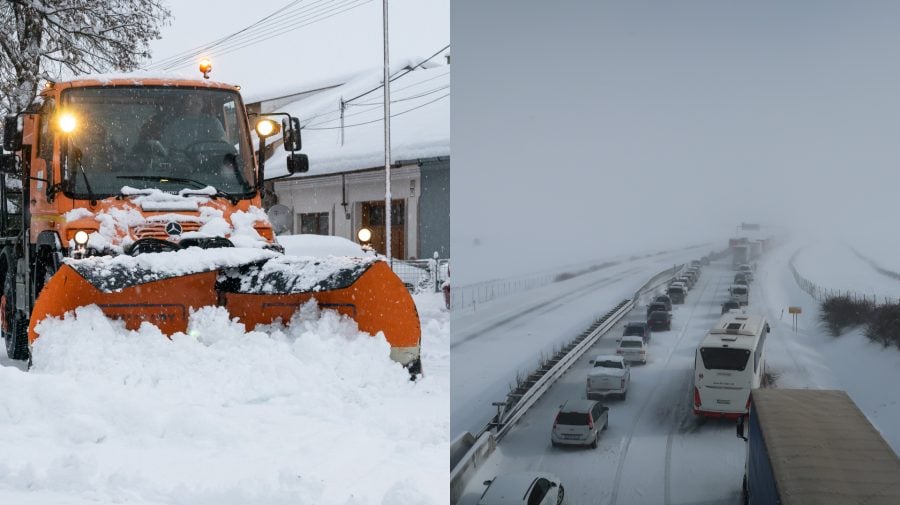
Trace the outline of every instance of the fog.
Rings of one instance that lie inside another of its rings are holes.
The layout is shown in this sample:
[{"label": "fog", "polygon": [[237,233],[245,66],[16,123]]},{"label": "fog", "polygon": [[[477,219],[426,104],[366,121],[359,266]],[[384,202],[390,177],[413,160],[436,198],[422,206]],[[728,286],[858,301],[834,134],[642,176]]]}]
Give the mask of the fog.
[{"label": "fog", "polygon": [[741,221],[813,234],[897,243],[894,220],[900,161],[900,68],[898,61],[900,4],[893,2],[760,1],[604,2],[471,1],[455,1],[450,14],[455,51],[451,186],[453,276],[456,285],[544,269],[555,265],[709,242],[722,249]]}]

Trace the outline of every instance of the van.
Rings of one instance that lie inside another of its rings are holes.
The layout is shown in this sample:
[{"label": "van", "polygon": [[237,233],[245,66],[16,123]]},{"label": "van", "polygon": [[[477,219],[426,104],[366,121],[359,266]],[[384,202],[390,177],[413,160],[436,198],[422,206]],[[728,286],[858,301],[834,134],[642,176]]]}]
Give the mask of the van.
[{"label": "van", "polygon": [[731,297],[737,301],[742,305],[749,305],[749,287],[744,284],[734,284],[730,286],[729,290]]},{"label": "van", "polygon": [[667,293],[673,304],[683,304],[685,300],[685,288],[681,285],[672,285],[667,288]]},{"label": "van", "polygon": [[551,442],[553,446],[566,445],[588,445],[593,448],[597,448],[600,432],[608,428],[608,408],[596,401],[590,400],[567,400],[560,408],[555,419],[551,433]]}]

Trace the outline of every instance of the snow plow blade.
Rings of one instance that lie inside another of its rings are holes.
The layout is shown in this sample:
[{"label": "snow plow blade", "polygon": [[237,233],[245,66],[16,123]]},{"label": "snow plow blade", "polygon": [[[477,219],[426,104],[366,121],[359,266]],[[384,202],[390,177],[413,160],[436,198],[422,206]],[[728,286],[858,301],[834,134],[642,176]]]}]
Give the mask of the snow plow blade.
[{"label": "snow plow blade", "polygon": [[[36,325],[46,317],[59,317],[81,306],[96,304],[110,318],[123,320],[128,329],[138,329],[145,320],[157,326],[167,335],[186,331],[191,311],[204,306],[223,306],[251,330],[260,324],[269,324],[279,319],[286,324],[300,306],[314,297],[320,308],[334,310],[355,320],[360,330],[372,334],[382,332],[391,346],[391,358],[410,368],[418,367],[421,329],[414,301],[401,281],[386,263],[369,258],[320,258],[288,257],[266,252],[262,255],[237,257],[226,250],[197,267],[188,266],[163,272],[154,269],[152,262],[143,262],[141,257],[107,260],[100,258],[66,263],[47,283],[36,300],[29,327],[29,344],[37,340]],[[202,251],[207,255],[218,253]]]}]

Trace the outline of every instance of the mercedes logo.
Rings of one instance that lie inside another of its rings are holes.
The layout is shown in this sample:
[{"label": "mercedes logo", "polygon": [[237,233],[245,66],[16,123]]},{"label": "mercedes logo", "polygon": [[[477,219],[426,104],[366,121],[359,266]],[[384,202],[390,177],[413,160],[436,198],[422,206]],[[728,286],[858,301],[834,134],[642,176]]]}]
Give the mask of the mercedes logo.
[{"label": "mercedes logo", "polygon": [[177,222],[168,222],[165,229],[168,235],[181,235],[183,230],[181,225]]}]

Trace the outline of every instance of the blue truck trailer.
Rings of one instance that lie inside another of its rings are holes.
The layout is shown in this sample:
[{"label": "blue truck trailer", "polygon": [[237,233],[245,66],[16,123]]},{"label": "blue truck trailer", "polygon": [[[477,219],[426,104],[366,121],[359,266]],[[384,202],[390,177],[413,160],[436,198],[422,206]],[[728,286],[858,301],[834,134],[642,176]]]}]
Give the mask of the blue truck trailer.
[{"label": "blue truck trailer", "polygon": [[744,418],[738,419],[737,434],[746,441],[748,447],[743,484],[743,498],[745,505],[900,505],[900,458],[844,391],[829,390],[756,389],[751,392],[751,404],[746,437]]}]

